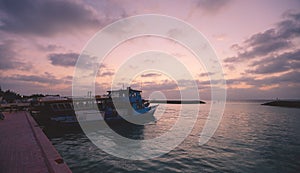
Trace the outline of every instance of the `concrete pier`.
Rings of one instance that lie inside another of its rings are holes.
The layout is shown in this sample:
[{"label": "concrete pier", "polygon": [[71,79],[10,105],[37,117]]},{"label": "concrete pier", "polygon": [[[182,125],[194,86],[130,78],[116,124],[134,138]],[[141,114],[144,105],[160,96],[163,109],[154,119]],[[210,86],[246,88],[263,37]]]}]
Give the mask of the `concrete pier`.
[{"label": "concrete pier", "polygon": [[7,173],[23,173],[27,172],[34,173],[70,173],[71,171],[68,167],[64,162],[62,158],[53,146],[49,140],[28,112],[22,111],[18,111],[20,112],[4,113],[5,119],[0,121],[0,172]]}]

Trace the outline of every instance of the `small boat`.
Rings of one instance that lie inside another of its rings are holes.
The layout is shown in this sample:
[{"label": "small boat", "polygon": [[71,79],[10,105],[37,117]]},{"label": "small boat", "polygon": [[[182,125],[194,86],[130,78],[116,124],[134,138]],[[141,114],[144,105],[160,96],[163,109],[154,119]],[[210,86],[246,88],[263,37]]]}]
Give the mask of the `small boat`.
[{"label": "small boat", "polygon": [[93,98],[71,98],[61,97],[57,96],[57,98],[52,97],[50,98],[45,97],[40,99],[35,105],[35,111],[37,110],[41,113],[33,115],[36,120],[42,125],[52,124],[69,125],[81,123],[91,123],[97,121],[104,121],[108,123],[117,122],[128,122],[134,124],[142,125],[156,121],[154,114],[158,105],[150,106],[149,102],[142,99],[141,93],[142,91],[131,89],[129,86],[125,89],[107,91],[108,94],[101,96],[96,96]]}]

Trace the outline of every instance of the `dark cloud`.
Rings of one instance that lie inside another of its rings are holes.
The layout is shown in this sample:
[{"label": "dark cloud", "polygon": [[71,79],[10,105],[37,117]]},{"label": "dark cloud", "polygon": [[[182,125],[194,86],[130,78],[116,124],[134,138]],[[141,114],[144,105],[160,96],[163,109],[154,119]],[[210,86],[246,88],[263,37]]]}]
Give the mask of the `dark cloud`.
[{"label": "dark cloud", "polygon": [[31,67],[31,65],[23,62],[17,58],[19,56],[16,50],[16,46],[15,42],[10,40],[7,40],[0,43],[0,70],[8,70],[12,69],[25,70],[29,70]]},{"label": "dark cloud", "polygon": [[0,24],[1,22],[0,29],[4,31],[13,33],[30,34],[36,35],[47,36],[52,35],[58,32],[70,33],[70,31],[87,28],[92,28],[99,27],[100,23],[91,7],[77,1],[64,0],[21,0],[23,1],[15,0],[0,0],[0,13],[1,15]]},{"label": "dark cloud", "polygon": [[259,88],[264,86],[279,85],[279,87],[288,86],[289,84],[296,85],[300,85],[300,80],[299,75],[300,77],[300,72],[298,71],[290,71],[292,72],[288,72],[280,76],[274,76],[268,77],[261,79],[256,79],[252,77],[244,77],[233,79],[226,80],[227,85],[230,87],[230,85],[244,83],[253,87],[254,88]]},{"label": "dark cloud", "polygon": [[113,76],[115,73],[111,71],[107,71],[100,73],[101,78],[102,77],[109,76]]},{"label": "dark cloud", "polygon": [[[241,78],[226,80],[227,84],[229,87],[228,92],[231,97],[238,97],[244,94],[244,96],[249,98],[254,97],[248,94],[251,93],[257,93],[255,97],[257,98],[261,97],[261,98],[270,96],[275,97],[281,97],[277,94],[279,93],[292,98],[300,96],[296,88],[300,86],[300,71],[299,73],[300,65],[300,50],[295,48],[296,43],[294,43],[295,39],[299,39],[300,34],[300,13],[294,14],[289,13],[283,21],[278,23],[275,27],[264,32],[255,34],[241,44],[232,45],[231,49],[237,52],[237,56],[231,57],[225,59],[225,65],[228,67],[234,67],[235,62],[244,62],[248,61],[248,66]],[[276,73],[281,73],[283,75],[266,77],[262,79],[253,77],[253,75],[258,75],[273,74]],[[243,89],[230,86],[243,84],[242,83],[251,88]],[[208,87],[208,84],[204,85]],[[263,88],[269,88],[266,90]]]},{"label": "dark cloud", "polygon": [[2,89],[5,90],[9,89],[16,92],[21,94],[30,95],[34,93],[49,93],[49,88],[44,87],[42,84],[35,83],[31,82],[17,81],[10,79],[4,79],[0,77],[1,84],[0,82],[0,84]]},{"label": "dark cloud", "polygon": [[250,69],[246,70],[247,73],[262,74],[274,73],[287,71],[290,70],[299,70],[300,68],[300,50],[294,50],[296,51],[284,53],[279,55],[279,56],[274,57],[272,56],[259,61],[254,61],[250,66],[254,67],[256,69]]},{"label": "dark cloud", "polygon": [[275,58],[277,59],[272,59],[272,61],[267,64],[261,64],[256,67],[257,68],[253,70],[251,69],[246,70],[247,73],[262,74],[267,74],[272,73],[281,72],[285,71],[289,69],[289,66],[285,65],[287,64],[286,60],[282,59]]},{"label": "dark cloud", "polygon": [[62,46],[60,46],[55,44],[41,45],[43,44],[33,43],[35,44],[37,49],[41,51],[51,52],[54,51],[61,49],[62,49]]},{"label": "dark cloud", "polygon": [[296,37],[300,36],[300,13],[286,13],[285,17],[286,19],[278,24],[279,30],[278,32],[280,36],[284,37],[282,38],[287,38]]},{"label": "dark cloud", "polygon": [[241,78],[232,79],[228,79],[227,78],[226,83],[228,86],[242,83],[246,83],[250,85],[251,85],[250,82],[251,84],[254,79],[251,77],[239,77]]},{"label": "dark cloud", "polygon": [[97,13],[98,12],[101,19],[101,23],[111,22],[117,19],[120,19],[128,16],[128,15],[124,7],[127,2],[123,1],[102,0],[101,1],[87,0],[86,0],[84,1],[94,8],[97,9]]},{"label": "dark cloud", "polygon": [[14,61],[16,54],[15,50],[14,52],[13,49],[13,42],[11,41],[5,41],[4,43],[0,44],[0,61],[1,61],[0,65],[0,69],[3,70],[8,69],[12,69],[16,67],[16,65]]},{"label": "dark cloud", "polygon": [[81,55],[80,53],[80,61],[77,62],[76,66],[77,68],[86,69],[88,71],[92,69],[93,69],[93,71],[92,75],[97,74],[98,68],[104,69],[102,68],[108,68],[105,65],[98,62],[98,58],[95,56],[90,55],[85,52],[84,51]]},{"label": "dark cloud", "polygon": [[21,90],[23,86],[18,84],[23,83],[31,83],[40,86],[49,86],[49,87],[58,85],[62,84],[71,85],[73,77],[71,76],[67,76],[60,78],[57,77],[51,74],[52,73],[45,72],[45,73],[37,75],[28,75],[18,74],[10,76],[4,76],[0,77],[1,81],[9,82],[11,83],[15,83],[15,85],[19,85],[19,86]]},{"label": "dark cloud", "polygon": [[141,77],[156,77],[161,76],[161,74],[155,73],[148,73],[146,74],[142,74]]},{"label": "dark cloud", "polygon": [[261,90],[257,88],[228,88],[227,91],[227,100],[234,100],[245,99],[249,100],[250,99],[260,99],[264,100],[268,99],[273,100],[277,98],[282,99],[299,99],[300,95],[299,88],[299,86],[282,86],[274,88],[273,88],[266,90]]},{"label": "dark cloud", "polygon": [[237,51],[237,56],[227,58],[223,61],[226,63],[230,63],[247,61],[259,57],[264,57],[274,53],[278,54],[281,51],[293,48],[294,45],[292,41],[295,37],[299,37],[300,33],[300,13],[293,14],[290,12],[284,20],[276,24],[274,28],[267,30],[263,32],[252,35],[249,39],[245,40],[242,45],[232,45],[233,50]]},{"label": "dark cloud", "polygon": [[280,76],[269,77],[264,79],[258,80],[256,80],[257,83],[263,85],[270,85],[279,84],[281,86],[285,86],[289,84],[300,84],[300,80],[299,75],[300,77],[300,72],[298,71],[292,71]]},{"label": "dark cloud", "polygon": [[[58,78],[47,72],[39,75],[20,75],[20,74],[9,76],[0,76],[1,86],[2,87],[6,89],[10,89],[19,93],[24,94],[42,93],[45,94],[55,94],[59,93],[64,94],[68,93],[68,95],[70,95],[72,90],[71,87],[72,80],[73,76],[67,76],[60,78]],[[56,88],[59,86],[59,89]],[[63,85],[60,84],[65,84]]]},{"label": "dark cloud", "polygon": [[99,77],[109,77],[114,75],[115,73],[113,69],[108,67],[106,64],[101,63],[99,66],[98,72],[97,75]]},{"label": "dark cloud", "polygon": [[[143,90],[148,91],[146,92],[162,91],[178,89],[178,87],[176,83],[168,80],[162,80],[164,81],[160,81],[160,83],[152,82],[146,82],[142,83],[142,86]],[[141,84],[139,83],[135,83],[137,84],[130,85],[134,88],[139,88]]]},{"label": "dark cloud", "polygon": [[8,77],[9,79],[17,81],[32,82],[43,84],[61,84],[62,82],[62,80],[56,78],[56,77],[49,73],[45,73],[41,75],[14,75],[10,77]]},{"label": "dark cloud", "polygon": [[56,65],[60,66],[69,67],[69,66],[74,67],[76,64],[77,60],[79,56],[79,54],[75,53],[56,53],[48,55],[48,59],[50,60],[52,65]]},{"label": "dark cloud", "polygon": [[231,0],[197,0],[196,2],[198,7],[199,7],[207,13],[213,13],[217,12],[223,8],[231,2]]},{"label": "dark cloud", "polygon": [[259,33],[254,35],[245,41],[244,42],[244,47],[240,47],[237,56],[231,57],[225,59],[224,62],[228,63],[235,62],[240,62],[255,58],[261,56],[265,56],[271,53],[282,50],[286,49],[292,46],[292,45],[291,41],[281,36],[278,36],[278,34],[273,28],[262,33]]},{"label": "dark cloud", "polygon": [[208,77],[215,74],[216,73],[210,72],[206,72],[208,73],[201,73],[197,76],[202,77]]},{"label": "dark cloud", "polygon": [[[300,71],[291,71],[284,74],[280,76],[272,76],[261,79],[262,78],[255,78],[251,76],[243,76],[238,78],[232,79],[227,79],[226,82],[229,98],[248,98],[246,99],[252,98],[283,97],[281,96],[292,98],[296,98],[300,96],[299,90],[300,82]],[[218,84],[221,82],[217,80],[199,80],[195,82],[197,82],[198,88],[200,92],[201,97],[210,98],[210,93],[212,88],[216,87],[216,84]],[[247,88],[239,88],[238,86],[242,84],[247,86]],[[192,81],[185,80],[184,83],[188,84],[194,82]],[[264,90],[263,87],[271,87],[267,90]],[[148,90],[151,90],[150,86]],[[155,85],[154,83],[150,85]]]},{"label": "dark cloud", "polygon": [[[243,76],[238,78],[232,79],[227,79],[226,82],[227,88],[229,92],[229,96],[232,98],[238,98],[243,95],[249,98],[259,98],[260,94],[265,96],[260,97],[262,98],[267,95],[263,92],[278,93],[282,94],[288,97],[293,98],[297,95],[293,95],[298,90],[296,86],[300,87],[300,71],[291,71],[279,76],[272,76],[264,78],[255,78],[251,76]],[[201,91],[202,90],[200,94],[210,93],[210,89],[214,86],[217,81],[211,81],[207,80],[205,81],[197,81],[198,87]],[[247,86],[247,88],[241,88],[238,86],[242,84]],[[263,89],[265,87],[271,87],[267,91]],[[282,90],[284,87],[286,91]],[[298,97],[300,93],[298,91]],[[257,93],[254,96],[253,93]]]}]

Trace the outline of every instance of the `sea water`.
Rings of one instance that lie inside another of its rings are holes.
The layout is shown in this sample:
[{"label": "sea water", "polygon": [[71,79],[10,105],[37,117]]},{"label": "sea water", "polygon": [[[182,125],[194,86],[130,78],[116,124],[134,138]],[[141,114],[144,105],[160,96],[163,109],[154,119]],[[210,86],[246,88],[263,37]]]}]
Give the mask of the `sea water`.
[{"label": "sea water", "polygon": [[[180,111],[182,109],[181,105],[160,105],[156,113],[158,120],[155,124],[151,124],[143,126],[114,126],[115,131],[126,137],[137,140],[153,139],[168,132],[177,120],[179,116],[189,117],[189,114],[194,114],[193,110],[197,110],[199,105],[198,118],[196,123],[187,123],[183,126],[193,126],[193,130],[188,135],[183,142],[170,151],[158,157],[139,161],[120,158],[109,154],[100,149],[89,140],[83,132],[79,131],[72,131],[56,134],[52,134],[48,133],[49,138],[73,172],[160,172],[193,172],[197,173],[202,172],[300,172],[300,109],[296,108],[289,108],[262,106],[260,102],[244,102],[227,102],[223,116],[217,130],[207,143],[203,145],[199,145],[199,136],[204,125],[210,109],[210,104],[198,105],[188,105],[186,110]],[[182,131],[177,131],[179,137]]]}]

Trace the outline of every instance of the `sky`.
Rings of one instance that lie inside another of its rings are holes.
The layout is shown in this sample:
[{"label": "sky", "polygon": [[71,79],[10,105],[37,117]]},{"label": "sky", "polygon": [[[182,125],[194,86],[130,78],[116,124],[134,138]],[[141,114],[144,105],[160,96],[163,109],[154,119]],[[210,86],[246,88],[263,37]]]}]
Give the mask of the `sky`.
[{"label": "sky", "polygon": [[[28,95],[36,93],[70,95],[72,94],[72,83],[76,63],[79,56],[93,36],[106,26],[121,19],[137,15],[150,14],[156,14],[174,17],[191,25],[203,34],[214,50],[217,57],[222,66],[226,82],[228,99],[300,99],[300,0],[255,0],[251,1],[233,0],[189,0],[185,1],[167,0],[163,1],[133,0],[116,1],[92,0],[0,0],[0,85],[3,91],[9,89],[24,95]],[[104,94],[107,89],[127,86],[142,89],[145,97],[162,94],[167,98],[174,99],[180,97],[178,82],[184,84],[186,90],[193,81],[197,84],[200,96],[202,100],[210,99],[211,84],[210,75],[214,75],[212,71],[207,71],[189,50],[173,40],[152,36],[147,36],[127,40],[113,49],[105,58],[97,72],[95,83],[96,89],[96,94]],[[154,69],[138,72],[127,83],[119,74],[129,74],[140,66],[147,67],[151,63],[168,67],[166,55],[170,55],[187,68],[194,80],[188,79],[178,73],[175,77]],[[159,58],[152,57],[142,58],[143,52],[154,50],[165,53]],[[118,35],[119,29],[114,33]],[[119,77],[119,81],[114,80]],[[135,57],[136,61],[132,61]]]}]

